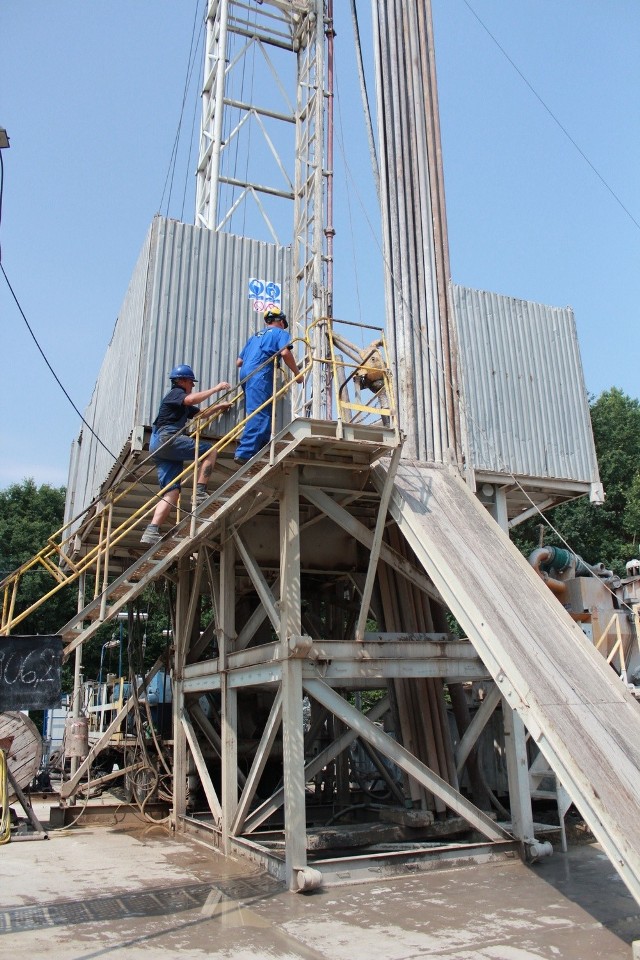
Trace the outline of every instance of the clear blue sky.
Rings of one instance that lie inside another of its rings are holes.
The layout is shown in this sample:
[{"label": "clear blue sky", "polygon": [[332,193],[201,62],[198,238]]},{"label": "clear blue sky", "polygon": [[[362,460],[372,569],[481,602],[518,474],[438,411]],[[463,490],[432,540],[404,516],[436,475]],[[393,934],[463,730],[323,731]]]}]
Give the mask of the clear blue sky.
[{"label": "clear blue sky", "polygon": [[[637,397],[638,331],[640,223],[640,5],[628,0],[433,0],[452,272],[455,282],[575,310],[588,392],[596,395],[614,385]],[[161,201],[180,114],[195,13],[203,9],[202,0],[31,0],[7,0],[0,6],[0,123],[9,133],[12,147],[4,152],[4,192],[0,237],[3,266],[44,353],[78,408],[85,409],[148,225],[156,211],[193,222],[195,156],[188,157],[188,136],[182,137],[169,208]],[[380,321],[381,271],[372,186],[355,72],[348,0],[336,0],[338,94],[336,166],[336,314]],[[0,487],[28,476],[56,485],[65,483],[70,443],[80,430],[79,418],[48,371],[0,275],[0,304],[4,397],[1,431]],[[198,101],[196,83],[191,84],[182,128],[189,132]],[[540,102],[472,13],[472,7],[545,104]],[[555,115],[604,180],[605,185],[547,111]],[[363,0],[360,13],[367,44],[370,0]],[[343,145],[350,173],[345,176]]]}]

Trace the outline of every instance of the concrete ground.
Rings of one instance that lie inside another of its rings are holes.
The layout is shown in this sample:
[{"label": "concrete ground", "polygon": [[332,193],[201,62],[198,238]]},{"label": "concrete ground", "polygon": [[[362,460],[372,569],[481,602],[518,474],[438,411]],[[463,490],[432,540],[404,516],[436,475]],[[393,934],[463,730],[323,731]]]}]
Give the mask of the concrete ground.
[{"label": "concrete ground", "polygon": [[0,845],[0,957],[29,960],[160,960],[217,958],[231,960],[408,960],[426,957],[452,960],[631,960],[631,941],[640,938],[640,911],[597,843],[570,846],[568,855],[559,852],[531,867],[514,860],[481,866],[449,867],[436,871],[295,895],[248,862],[225,859],[195,841],[169,836],[162,827],[127,821],[127,827],[114,816],[113,823],[50,831],[50,839]]}]

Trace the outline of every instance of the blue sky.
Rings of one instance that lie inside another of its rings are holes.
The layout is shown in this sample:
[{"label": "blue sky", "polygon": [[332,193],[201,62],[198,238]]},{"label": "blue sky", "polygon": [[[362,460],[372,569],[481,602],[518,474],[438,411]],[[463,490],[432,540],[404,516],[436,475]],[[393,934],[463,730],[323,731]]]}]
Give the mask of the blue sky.
[{"label": "blue sky", "polygon": [[[630,0],[433,0],[452,275],[458,283],[575,310],[588,393],[596,395],[614,385],[638,397],[637,305],[640,301],[640,110],[640,6]],[[181,110],[195,15],[203,0],[31,0],[7,0],[0,6],[0,124],[8,130],[12,146],[3,152],[2,264],[47,359],[80,411],[87,403],[149,223],[156,211],[193,222],[195,153],[189,159],[189,135],[198,102],[197,82],[190,84],[169,208],[164,189]],[[352,32],[348,0],[335,0],[337,35],[335,314],[376,323],[381,319],[381,266],[375,204],[354,64]],[[65,483],[70,443],[80,430],[79,419],[45,364],[0,275],[0,305],[5,411],[0,428],[0,487],[32,475],[37,482]],[[359,6],[368,61],[369,1]]]}]

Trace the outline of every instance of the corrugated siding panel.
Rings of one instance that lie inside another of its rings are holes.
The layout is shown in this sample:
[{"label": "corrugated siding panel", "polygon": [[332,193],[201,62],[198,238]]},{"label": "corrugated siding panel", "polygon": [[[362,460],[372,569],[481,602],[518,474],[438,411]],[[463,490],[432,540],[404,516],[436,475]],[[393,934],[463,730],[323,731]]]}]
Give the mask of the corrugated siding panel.
[{"label": "corrugated siding panel", "polygon": [[248,297],[248,282],[251,277],[274,280],[283,286],[284,304],[288,303],[290,249],[227,234],[220,234],[174,221],[158,218],[158,237],[155,260],[150,274],[149,305],[140,378],[141,389],[136,423],[149,424],[155,415],[159,402],[169,386],[167,374],[175,364],[184,362],[192,365],[203,388],[220,380],[237,381],[236,357],[249,336],[262,326],[262,315],[254,312]]},{"label": "corrugated siding panel", "polygon": [[78,515],[97,495],[133,429],[138,402],[138,380],[140,364],[140,347],[145,316],[146,294],[150,257],[156,225],[154,220],[149,230],[136,264],[99,373],[90,402],[84,412],[84,419],[91,429],[83,425],[79,436],[72,449],[72,458],[65,513],[66,521]]},{"label": "corrugated siding panel", "polygon": [[67,518],[77,514],[97,496],[136,425],[150,426],[163,395],[169,390],[168,371],[178,363],[191,363],[203,389],[221,380],[237,383],[236,356],[250,334],[262,325],[262,315],[255,312],[248,298],[248,280],[253,277],[280,282],[283,292],[283,306],[289,303],[290,249],[228,234],[216,233],[161,217],[155,217],[137,263],[85,416],[108,451],[84,427],[80,442],[74,445],[75,462],[72,466],[67,497]]},{"label": "corrugated siding panel", "polygon": [[571,308],[556,308],[452,284],[453,301],[460,343],[460,361],[471,466],[475,469],[540,478],[566,479],[586,483],[598,481],[598,471],[574,316]]},{"label": "corrugated siding panel", "polygon": [[385,259],[385,299],[388,341],[393,360],[399,424],[406,438],[402,456],[425,461],[449,462],[452,450],[457,457],[459,443],[456,393],[458,373],[453,330],[449,322],[446,285],[449,277],[443,187],[439,162],[440,146],[438,129],[430,121],[426,104],[436,102],[435,76],[429,54],[430,14],[426,4],[392,0],[374,5],[374,41],[378,119],[382,231]]}]

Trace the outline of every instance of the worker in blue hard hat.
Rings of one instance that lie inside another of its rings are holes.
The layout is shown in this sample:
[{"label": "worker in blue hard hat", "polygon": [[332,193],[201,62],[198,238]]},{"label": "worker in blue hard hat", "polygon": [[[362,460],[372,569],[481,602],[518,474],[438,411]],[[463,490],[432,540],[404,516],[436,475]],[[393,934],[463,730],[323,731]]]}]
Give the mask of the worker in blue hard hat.
[{"label": "worker in blue hard hat", "polygon": [[245,411],[247,418],[252,414],[245,427],[235,454],[235,462],[239,465],[248,461],[269,441],[271,433],[271,410],[269,405],[257,410],[273,395],[274,365],[267,361],[280,357],[299,381],[302,377],[290,347],[290,339],[286,315],[278,309],[271,309],[264,314],[265,328],[250,338],[236,361],[245,394]]},{"label": "worker in blue hard hat", "polygon": [[[186,423],[200,412],[197,405],[216,393],[230,389],[230,383],[221,382],[206,390],[194,391],[194,386],[197,381],[193,369],[186,363],[173,368],[169,374],[171,389],[162,399],[157,417],[154,421],[150,444],[150,449],[156,464],[160,488],[169,487],[155,508],[152,520],[140,538],[143,544],[156,544],[161,538],[160,528],[172,508],[178,504],[181,483],[176,479],[184,468],[184,462],[195,456],[196,445],[194,439],[181,432]],[[196,503],[201,504],[207,497],[206,486],[216,460],[216,452],[209,441],[199,439],[199,453],[211,451],[200,466],[197,481]],[[206,408],[207,413],[229,409],[230,403],[219,403]]]}]

